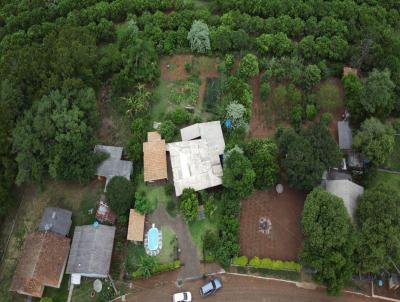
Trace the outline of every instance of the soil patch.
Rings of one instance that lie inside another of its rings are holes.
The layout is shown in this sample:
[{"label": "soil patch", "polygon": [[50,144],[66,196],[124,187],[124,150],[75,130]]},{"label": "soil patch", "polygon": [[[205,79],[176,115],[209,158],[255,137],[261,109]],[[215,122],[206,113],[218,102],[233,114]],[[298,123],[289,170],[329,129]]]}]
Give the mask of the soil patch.
[{"label": "soil patch", "polygon": [[168,56],[162,57],[160,62],[161,74],[161,79],[169,81],[186,80],[190,74],[186,72],[184,67],[186,63],[192,64],[193,55],[187,55],[183,54],[179,55]]},{"label": "soil patch", "polygon": [[[239,236],[240,250],[240,255],[244,255],[250,258],[255,256],[283,260],[297,261],[299,252],[302,244],[302,236],[300,220],[305,198],[304,194],[285,185],[283,194],[277,194],[275,189],[263,191],[258,191],[242,201],[241,207]],[[265,217],[271,224],[269,232],[262,232],[262,225],[261,223]]]}]

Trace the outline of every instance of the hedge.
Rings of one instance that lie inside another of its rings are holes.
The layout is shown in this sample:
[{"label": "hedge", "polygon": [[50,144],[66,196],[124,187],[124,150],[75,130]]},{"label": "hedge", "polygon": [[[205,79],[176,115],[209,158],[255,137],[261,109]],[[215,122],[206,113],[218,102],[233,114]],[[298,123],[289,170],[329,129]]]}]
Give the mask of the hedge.
[{"label": "hedge", "polygon": [[[154,274],[171,271],[176,269],[180,268],[182,264],[181,264],[180,260],[176,260],[174,261],[169,263],[165,263],[157,265],[157,267],[152,271],[152,275]],[[135,279],[139,279],[143,277],[140,271],[136,271],[132,273],[132,278]]]},{"label": "hedge", "polygon": [[290,261],[273,260],[269,258],[265,258],[261,259],[258,257],[254,257],[249,261],[247,257],[245,256],[240,256],[242,257],[237,257],[233,258],[232,264],[234,265],[241,266],[248,266],[256,268],[264,268],[276,270],[290,270],[300,272],[301,268],[301,264],[291,261]]}]

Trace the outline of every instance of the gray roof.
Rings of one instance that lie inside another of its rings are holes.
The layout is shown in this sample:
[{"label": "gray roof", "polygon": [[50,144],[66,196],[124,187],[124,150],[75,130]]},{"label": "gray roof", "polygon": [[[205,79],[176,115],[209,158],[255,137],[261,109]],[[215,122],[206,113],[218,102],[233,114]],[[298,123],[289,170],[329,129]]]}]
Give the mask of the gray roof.
[{"label": "gray roof", "polygon": [[350,173],[345,172],[332,169],[328,170],[330,171],[325,171],[323,174],[323,180],[352,180],[352,177]]},{"label": "gray roof", "polygon": [[75,227],[74,234],[67,267],[66,273],[73,274],[107,276],[109,272],[113,248],[114,237],[116,228],[114,226],[98,225],[97,226],[91,225],[87,225],[83,226],[79,226]]},{"label": "gray roof", "polygon": [[338,131],[339,143],[340,149],[344,150],[348,150],[352,148],[352,132],[348,121],[339,121],[338,124]]},{"label": "gray roof", "polygon": [[361,186],[349,180],[327,180],[325,183],[326,192],[327,191],[340,198],[344,201],[344,204],[351,218],[354,219],[355,211],[357,207],[358,199],[364,192],[364,188]]},{"label": "gray roof", "polygon": [[224,154],[225,144],[223,134],[221,126],[220,121],[213,121],[211,122],[199,123],[180,129],[182,141],[187,141],[200,138],[206,141],[210,149],[216,152],[220,155]]},{"label": "gray roof", "polygon": [[72,223],[71,216],[72,218],[72,212],[64,209],[58,208],[49,207],[45,208],[39,227],[39,231],[49,231],[65,236],[68,234]]},{"label": "gray roof", "polygon": [[118,147],[99,145],[95,145],[95,152],[100,152],[107,153],[111,156],[105,160],[98,165],[96,175],[104,177],[107,179],[105,189],[106,189],[108,182],[115,176],[120,176],[124,177],[129,180],[133,169],[133,165],[131,161],[121,160],[122,154],[122,147]]}]

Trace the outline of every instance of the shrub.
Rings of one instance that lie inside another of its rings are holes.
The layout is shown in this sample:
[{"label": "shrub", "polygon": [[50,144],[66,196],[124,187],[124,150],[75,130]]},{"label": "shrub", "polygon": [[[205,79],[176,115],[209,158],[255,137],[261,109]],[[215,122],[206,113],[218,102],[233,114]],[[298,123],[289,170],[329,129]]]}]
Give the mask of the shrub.
[{"label": "shrub", "polygon": [[224,61],[227,74],[228,73],[230,73],[234,65],[234,56],[231,54],[226,54],[224,58]]},{"label": "shrub", "polygon": [[270,84],[267,82],[263,83],[262,83],[260,87],[261,100],[263,101],[267,101],[269,95],[271,90]]},{"label": "shrub", "polygon": [[248,258],[245,256],[241,256],[239,257],[234,257],[232,263],[236,265],[242,266],[246,266],[248,263]]},{"label": "shrub", "polygon": [[167,142],[171,142],[174,138],[178,130],[175,124],[170,120],[166,120],[166,121],[162,123],[159,129],[159,131],[161,135],[165,140]]},{"label": "shrub", "polygon": [[294,127],[300,127],[302,120],[303,110],[301,106],[302,105],[297,105],[293,107],[292,112],[292,123]]},{"label": "shrub", "polygon": [[187,222],[191,222],[195,220],[197,218],[198,208],[198,200],[197,195],[194,189],[190,188],[185,188],[187,189],[184,189],[182,194],[180,197],[180,209],[184,217]]},{"label": "shrub", "polygon": [[258,74],[259,70],[258,61],[256,56],[252,54],[246,54],[248,55],[244,56],[240,62],[238,70],[238,75],[242,78],[246,80]]},{"label": "shrub", "polygon": [[190,119],[191,121],[192,114],[188,111],[185,109],[181,107],[177,107],[174,111],[168,113],[167,118],[167,120],[171,120],[174,124],[179,125],[183,125],[189,123]]},{"label": "shrub", "polygon": [[326,112],[322,114],[321,119],[321,123],[326,126],[329,124],[332,119],[333,118],[331,113],[327,112]]},{"label": "shrub", "polygon": [[53,302],[53,299],[49,297],[42,297],[40,300],[40,302]]},{"label": "shrub", "polygon": [[151,208],[149,203],[144,193],[139,192],[135,192],[135,207],[136,211],[144,215],[147,214],[149,214],[151,212]]},{"label": "shrub", "polygon": [[115,211],[118,216],[124,215],[131,206],[133,199],[134,191],[132,183],[124,177],[120,176],[117,176],[112,178],[109,182],[107,186],[107,193],[106,191],[107,202],[111,209]]},{"label": "shrub", "polygon": [[[253,257],[248,264],[248,265],[256,268],[260,268],[276,270],[291,270],[295,271],[300,272],[301,268],[301,264],[291,261],[272,260],[269,257],[261,259],[257,257]],[[247,257],[244,256],[240,257],[235,257],[233,260],[233,264],[244,266],[247,265],[247,261],[245,265],[241,263],[244,263],[246,259],[247,260]],[[245,259],[241,259],[244,257]]]},{"label": "shrub", "polygon": [[[158,264],[155,260],[155,266],[151,266],[150,274],[149,277],[154,274],[158,273],[171,271],[180,268],[182,264],[179,259],[169,263]],[[132,278],[134,279],[145,278],[149,278],[145,276],[150,272],[147,270],[145,275],[142,270],[138,269],[138,270],[133,272],[132,274]],[[150,258],[148,257],[141,257],[144,258]],[[142,259],[141,262],[143,261]]]},{"label": "shrub", "polygon": [[192,65],[189,63],[185,63],[184,66],[185,71],[188,73],[190,73],[192,68]]},{"label": "shrub", "polygon": [[309,103],[306,107],[306,116],[309,121],[310,119],[310,121],[314,119],[317,113],[317,110],[315,106],[316,105],[310,104]]},{"label": "shrub", "polygon": [[252,258],[249,263],[250,266],[259,267],[261,263],[261,260],[256,256]]}]

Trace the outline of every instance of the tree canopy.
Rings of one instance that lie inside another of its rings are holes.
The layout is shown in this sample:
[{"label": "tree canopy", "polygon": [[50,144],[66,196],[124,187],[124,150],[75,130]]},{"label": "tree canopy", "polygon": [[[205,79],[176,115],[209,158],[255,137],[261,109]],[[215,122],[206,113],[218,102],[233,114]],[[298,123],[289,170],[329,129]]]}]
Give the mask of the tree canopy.
[{"label": "tree canopy", "polygon": [[179,199],[180,203],[180,209],[184,217],[187,222],[192,222],[196,220],[198,212],[198,206],[199,204],[197,195],[194,189],[190,188],[185,188],[182,193],[182,194]]},{"label": "tree canopy", "polygon": [[194,52],[203,53],[205,53],[211,50],[210,43],[210,35],[209,30],[207,24],[199,20],[195,20],[192,25],[187,37],[190,43],[191,50]]},{"label": "tree canopy", "polygon": [[315,188],[306,198],[301,220],[304,237],[304,245],[300,257],[302,263],[315,269],[315,280],[327,286],[327,290],[329,294],[335,295],[339,294],[340,290],[350,281],[354,268],[353,260],[354,242],[354,237],[353,228],[348,214],[344,205],[343,200],[327,192],[320,188]]},{"label": "tree canopy", "polygon": [[132,183],[124,177],[120,176],[114,176],[109,182],[107,186],[107,193],[106,191],[107,202],[110,208],[119,216],[123,215],[127,213],[128,209],[130,209],[133,203],[134,199],[134,189]]}]

